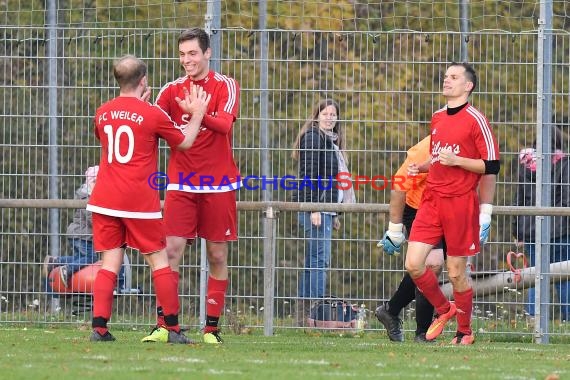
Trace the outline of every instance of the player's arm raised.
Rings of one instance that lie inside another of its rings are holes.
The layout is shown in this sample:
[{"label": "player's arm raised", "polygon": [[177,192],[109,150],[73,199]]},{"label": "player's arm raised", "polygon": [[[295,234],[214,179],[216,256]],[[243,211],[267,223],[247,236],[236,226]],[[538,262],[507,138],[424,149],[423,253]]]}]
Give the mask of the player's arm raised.
[{"label": "player's arm raised", "polygon": [[227,78],[226,87],[220,87],[216,94],[216,108],[215,113],[205,115],[202,123],[204,127],[212,131],[223,134],[228,134],[231,130],[236,117],[235,110],[237,108],[239,101],[239,85],[233,78]]},{"label": "player's arm raised", "polygon": [[184,130],[185,138],[182,143],[177,146],[177,149],[181,150],[185,150],[191,147],[195,140],[199,132],[202,121],[207,110],[207,107],[212,96],[205,92],[201,86],[192,85],[190,93],[186,88],[184,89],[185,95],[184,99],[176,98],[178,105],[187,113],[192,115],[190,121],[184,125]]}]

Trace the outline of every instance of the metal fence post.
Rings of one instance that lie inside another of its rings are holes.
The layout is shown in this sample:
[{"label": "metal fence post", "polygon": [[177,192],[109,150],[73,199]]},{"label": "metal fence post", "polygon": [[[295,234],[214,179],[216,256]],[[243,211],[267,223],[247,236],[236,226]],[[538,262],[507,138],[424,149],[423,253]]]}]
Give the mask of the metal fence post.
[{"label": "metal fence post", "polygon": [[270,206],[264,211],[264,241],[263,245],[264,257],[264,327],[264,335],[269,336],[273,335],[274,315],[275,274],[275,250],[276,228],[276,220],[279,211]]},{"label": "metal fence post", "polygon": [[[47,6],[48,43],[47,47],[48,51],[48,97],[49,117],[48,121],[49,129],[49,195],[50,199],[59,199],[59,149],[58,138],[59,130],[58,126],[59,122],[58,113],[58,79],[57,56],[58,58],[57,4],[57,0],[49,0]],[[49,255],[56,256],[60,256],[60,216],[59,209],[55,208],[49,208]],[[59,309],[59,298],[55,297],[50,297],[50,309],[52,313]]]},{"label": "metal fence post", "polygon": [[[552,106],[552,35],[553,15],[552,0],[540,1],[540,15],[538,29],[537,85],[537,148],[536,206],[551,206],[551,170],[550,159],[544,159],[544,153],[552,153],[551,140]],[[546,219],[540,215],[536,217],[536,244],[535,255],[536,273],[535,324],[535,343],[549,343],[548,331],[550,294],[550,245],[551,227],[550,218]]]},{"label": "metal fence post", "polygon": [[[271,178],[272,172],[269,141],[268,87],[268,31],[266,30],[267,2],[264,0],[259,0],[259,27],[261,31],[260,50],[260,138],[261,174],[266,178]],[[264,335],[268,336],[273,335],[274,313],[275,271],[275,247],[277,210],[270,206],[264,212],[264,219],[263,232],[264,236],[263,249],[264,271]],[[268,202],[272,201],[272,194],[271,190],[263,189],[263,201]]]},{"label": "metal fence post", "polygon": [[463,62],[469,62],[468,50],[469,30],[469,11],[468,0],[460,0],[460,25],[461,37],[460,60]]},{"label": "metal fence post", "polygon": [[[221,63],[220,64],[221,50],[221,33],[218,32],[221,27],[221,5],[220,0],[207,0],[207,10],[205,16],[204,30],[210,35],[210,45],[212,52],[210,63],[210,69],[216,71],[220,71]],[[200,239],[201,243],[200,260],[200,279],[199,283],[200,291],[199,298],[200,302],[199,313],[199,322],[201,330],[206,324],[206,306],[207,288],[209,271],[209,267],[207,259],[207,248],[205,239]]]}]

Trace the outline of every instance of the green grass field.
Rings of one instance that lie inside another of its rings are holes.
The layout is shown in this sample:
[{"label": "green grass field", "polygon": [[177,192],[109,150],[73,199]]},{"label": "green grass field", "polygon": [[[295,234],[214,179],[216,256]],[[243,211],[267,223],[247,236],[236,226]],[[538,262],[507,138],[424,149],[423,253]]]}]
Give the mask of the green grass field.
[{"label": "green grass field", "polygon": [[112,330],[118,341],[110,343],[92,343],[87,340],[91,330],[67,327],[51,328],[12,327],[1,329],[2,343],[0,366],[0,379],[158,379],[307,379],[372,378],[405,379],[429,378],[442,379],[570,379],[570,345],[492,342],[483,334],[473,346],[452,346],[446,343],[453,337],[446,334],[434,344],[416,344],[407,336],[407,342],[399,344],[389,342],[385,335],[376,332],[366,333],[361,336],[282,331],[269,338],[256,332],[250,335],[237,335],[225,334],[225,343],[221,346],[199,344],[186,346],[138,342],[146,331]]}]

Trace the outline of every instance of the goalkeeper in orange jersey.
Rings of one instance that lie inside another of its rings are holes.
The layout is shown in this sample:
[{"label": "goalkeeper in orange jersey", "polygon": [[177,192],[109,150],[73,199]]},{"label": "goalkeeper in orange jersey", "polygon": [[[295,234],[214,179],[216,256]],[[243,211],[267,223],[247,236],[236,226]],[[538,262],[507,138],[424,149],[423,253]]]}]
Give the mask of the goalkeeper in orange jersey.
[{"label": "goalkeeper in orange jersey", "polygon": [[[422,195],[426,185],[427,174],[423,173],[413,177],[407,175],[408,165],[413,162],[423,162],[429,159],[430,135],[408,150],[406,159],[393,177],[399,180],[390,194],[389,226],[378,246],[383,248],[388,255],[399,254],[406,239],[405,232],[411,230],[412,223],[419,207]],[[404,335],[402,331],[402,321],[399,316],[402,309],[406,307],[411,301],[416,300],[416,321],[415,342],[427,342],[426,333],[433,319],[434,308],[417,288],[407,272],[395,292],[388,302],[382,304],[375,310],[375,315],[387,330],[388,336],[391,341],[400,342],[404,341]],[[426,263],[434,272],[437,277],[441,272],[445,257],[445,253],[441,243],[433,248],[428,257]]]}]

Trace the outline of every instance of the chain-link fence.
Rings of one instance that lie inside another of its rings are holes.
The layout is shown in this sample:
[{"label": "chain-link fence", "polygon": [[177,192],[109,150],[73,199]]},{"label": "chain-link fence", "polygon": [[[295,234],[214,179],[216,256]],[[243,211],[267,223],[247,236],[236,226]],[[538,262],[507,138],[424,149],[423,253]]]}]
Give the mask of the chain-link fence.
[{"label": "chain-link fence", "polygon": [[[5,322],[73,322],[90,318],[81,296],[60,296],[59,310],[53,310],[52,293],[46,291],[42,265],[45,255],[68,255],[66,228],[80,202],[67,202],[84,180],[84,169],[99,162],[99,145],[92,132],[92,117],[98,105],[118,94],[110,68],[114,59],[125,54],[136,54],[149,64],[149,83],[155,90],[183,74],[178,64],[176,40],[182,27],[203,26],[212,32],[214,69],[235,78],[241,85],[240,114],[233,131],[234,154],[243,177],[250,176],[252,185],[239,191],[239,241],[230,246],[231,273],[225,324],[239,331],[241,327],[292,328],[298,281],[303,266],[304,244],[297,226],[297,205],[279,179],[298,172],[290,153],[297,134],[318,99],[333,98],[339,102],[346,133],[350,172],[359,179],[355,184],[357,204],[343,209],[342,228],[333,235],[333,254],[328,280],[328,293],[367,305],[371,309],[391,296],[403,273],[403,256],[386,256],[375,246],[387,226],[386,213],[390,190],[382,178],[390,178],[403,161],[405,151],[428,134],[430,115],[444,104],[440,94],[443,72],[450,61],[467,58],[477,69],[480,83],[471,100],[489,119],[500,145],[502,168],[498,180],[491,240],[473,263],[474,286],[481,289],[476,298],[476,328],[495,334],[523,334],[547,342],[548,334],[565,335],[568,329],[562,312],[565,302],[554,292],[550,298],[548,282],[563,288],[569,269],[557,265],[548,276],[547,260],[542,266],[543,276],[527,275],[515,283],[507,262],[507,253],[514,250],[512,223],[514,215],[523,213],[546,216],[567,211],[548,207],[554,203],[536,203],[540,208],[513,208],[518,184],[519,154],[523,148],[536,147],[542,161],[556,157],[545,132],[553,125],[561,126],[567,139],[570,38],[566,1],[540,2],[441,1],[367,2],[266,1],[255,4],[244,1],[149,1],[135,6],[120,0],[103,9],[94,2],[47,2],[48,6],[9,1],[1,5],[0,48],[0,104],[2,116],[2,172],[0,176],[2,219],[0,230],[0,319]],[[129,325],[153,324],[154,313],[150,274],[137,254],[129,253],[133,294],[120,294],[113,322]],[[182,323],[198,326],[205,268],[201,242],[188,249],[181,269]],[[524,313],[527,291],[537,277],[539,298],[548,312],[536,326]],[[539,165],[536,178],[543,194],[549,193],[552,184]],[[537,244],[538,253],[551,247],[547,227],[536,224],[544,245]],[[161,146],[160,166],[164,169],[169,156],[167,146]],[[407,309],[406,318],[412,321],[413,307]],[[379,327],[371,317],[370,328]]]}]

